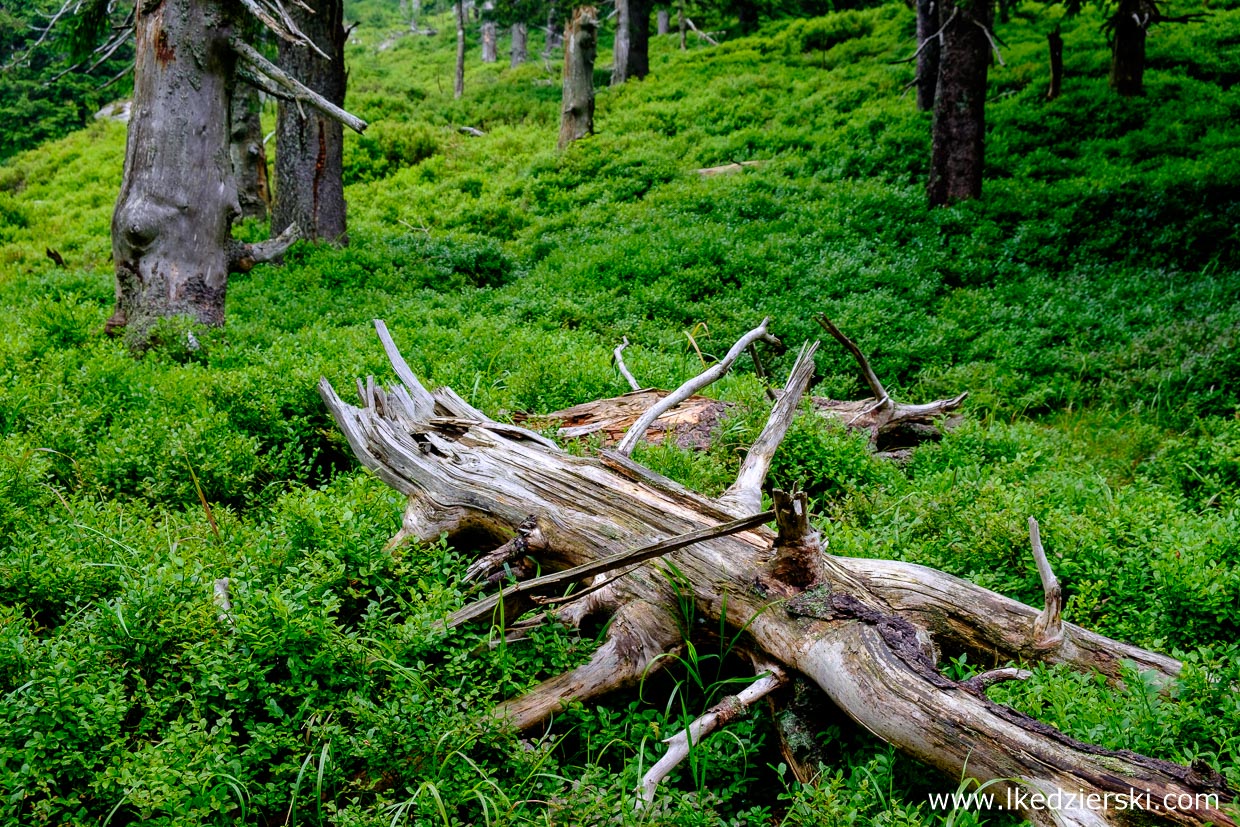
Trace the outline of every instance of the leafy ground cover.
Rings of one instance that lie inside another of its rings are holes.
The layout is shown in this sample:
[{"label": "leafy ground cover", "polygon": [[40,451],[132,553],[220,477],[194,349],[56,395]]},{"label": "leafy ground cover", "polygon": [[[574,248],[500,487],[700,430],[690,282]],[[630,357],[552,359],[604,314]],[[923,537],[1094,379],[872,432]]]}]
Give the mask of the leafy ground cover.
[{"label": "leafy ground cover", "polygon": [[[161,345],[137,362],[100,332],[112,300],[107,224],[120,175],[124,128],[100,123],[0,166],[0,822],[18,824],[577,824],[631,822],[678,824],[1004,823],[1001,815],[933,811],[926,796],[960,784],[925,772],[841,719],[821,722],[833,762],[817,789],[800,788],[782,767],[769,722],[759,715],[704,743],[650,812],[632,813],[632,789],[667,737],[744,675],[728,649],[706,635],[639,694],[565,711],[542,738],[521,741],[489,719],[488,706],[589,655],[594,640],[549,629],[531,643],[497,647],[490,633],[437,634],[433,625],[465,597],[458,577],[472,549],[439,545],[382,552],[399,519],[399,499],[353,465],[313,389],[320,374],[345,387],[356,375],[388,376],[368,321],[385,317],[416,371],[492,413],[550,410],[626,390],[609,357],[621,335],[636,343],[625,356],[642,383],[670,387],[702,368],[689,336],[709,358],[768,313],[787,343],[818,335],[811,314],[825,311],[871,353],[878,373],[906,399],[970,392],[965,426],[898,467],[869,457],[863,441],[805,416],[776,460],[775,482],[808,488],[833,551],[931,564],[1035,604],[1041,598],[1023,521],[1037,515],[1076,623],[1185,658],[1188,669],[1173,698],[1159,697],[1135,674],[1122,691],[1049,669],[1002,698],[1081,738],[1184,762],[1199,758],[1240,784],[1240,651],[1240,132],[1240,9],[1226,2],[1203,24],[1155,29],[1145,98],[1121,101],[1107,91],[1100,11],[1065,20],[1059,7],[1024,4],[1003,34],[1005,66],[992,71],[987,195],[979,202],[932,212],[923,206],[929,121],[904,94],[912,15],[900,4],[778,23],[717,48],[656,38],[649,79],[600,92],[596,136],[555,154],[556,65],[471,66],[465,100],[451,100],[451,34],[398,37],[395,11],[360,2],[349,13],[362,23],[350,48],[351,106],[375,125],[346,146],[352,247],[295,249],[284,264],[232,279],[226,330],[201,333],[197,352],[171,324]],[[709,452],[643,448],[642,462],[709,493],[723,489],[764,417],[763,389],[745,364],[711,391],[740,405]],[[853,398],[863,392],[847,356],[828,347],[820,354],[818,394]],[[1063,23],[1068,77],[1061,99],[1045,102],[1045,31]],[[767,162],[740,175],[702,180],[694,169],[738,159]],[[211,584],[231,577],[232,621],[219,620]],[[954,672],[991,667],[956,660]]]}]

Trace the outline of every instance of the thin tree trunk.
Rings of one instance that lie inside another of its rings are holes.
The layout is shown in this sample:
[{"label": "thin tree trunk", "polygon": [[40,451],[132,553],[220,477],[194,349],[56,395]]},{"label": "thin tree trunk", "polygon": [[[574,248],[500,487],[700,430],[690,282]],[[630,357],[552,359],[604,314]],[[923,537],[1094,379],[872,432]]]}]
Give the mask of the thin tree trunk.
[{"label": "thin tree trunk", "polygon": [[[276,144],[276,198],[272,216],[272,232],[279,232],[296,223],[309,239],[347,245],[346,207],[343,188],[343,128],[338,121],[319,111],[282,99],[278,106]],[[342,106],[345,98],[346,74],[344,64],[343,0],[315,0],[312,12],[293,4],[288,11],[298,26],[329,58],[325,58],[306,47],[279,40],[279,65],[289,75],[337,106]]]},{"label": "thin tree trunk", "polygon": [[613,44],[613,64],[611,78],[611,86],[621,85],[628,79],[629,55],[631,47],[631,33],[630,18],[632,11],[632,4],[638,0],[615,0],[616,16],[615,34]]},{"label": "thin tree trunk", "polygon": [[664,36],[670,33],[670,14],[668,8],[659,8],[656,13],[657,29],[658,36]]},{"label": "thin tree trunk", "polygon": [[1046,100],[1055,100],[1061,93],[1063,74],[1063,40],[1060,32],[1060,28],[1057,24],[1055,29],[1048,34],[1048,40],[1050,79]]},{"label": "thin tree trunk", "polygon": [[528,61],[528,26],[523,23],[516,23],[511,26],[511,39],[510,68],[514,68]]},{"label": "thin tree trunk", "polygon": [[928,192],[930,205],[938,206],[981,196],[984,164],[985,99],[991,48],[986,32],[992,24],[993,6],[991,0],[982,0],[969,9],[948,0],[941,7],[943,42],[933,127],[931,168]]},{"label": "thin tree trunk", "polygon": [[267,163],[260,114],[261,108],[257,90],[245,84],[239,84],[234,90],[231,104],[230,153],[237,188],[241,219],[267,220],[270,203]]},{"label": "thin tree trunk", "polygon": [[466,15],[464,4],[464,0],[458,0],[455,5],[455,13],[457,34],[455,71],[454,80],[454,99],[461,99],[464,93],[464,76],[466,41],[465,29]]},{"label": "thin tree trunk", "polygon": [[226,249],[233,220],[239,211],[235,181],[229,160],[229,110],[235,60],[228,43],[232,21],[228,5],[197,0],[166,0],[136,19],[134,102],[128,128],[123,180],[111,223],[116,280],[116,307],[106,326],[109,333],[126,327],[134,342],[142,342],[157,319],[183,314],[207,325],[222,325],[229,263]]},{"label": "thin tree trunk", "polygon": [[481,26],[482,54],[482,62],[487,63],[494,63],[498,61],[497,24],[492,21],[484,21]]},{"label": "thin tree trunk", "polygon": [[684,0],[678,0],[677,8],[678,20],[679,49],[683,51],[687,49],[687,30]]},{"label": "thin tree trunk", "polygon": [[937,34],[941,25],[938,12],[940,0],[918,0],[916,5],[917,17],[917,39],[920,50],[917,57],[916,80],[917,107],[919,111],[933,111],[938,82],[940,59],[940,45]]},{"label": "thin tree trunk", "polygon": [[593,132],[594,96],[593,75],[597,46],[598,21],[596,7],[586,6],[576,9],[565,31],[564,49],[563,90],[561,125],[558,147],[563,150],[568,144]]},{"label": "thin tree trunk", "polygon": [[1138,96],[1144,94],[1143,81],[1146,51],[1146,31],[1153,14],[1144,0],[1121,0],[1118,9],[1110,21],[1112,57],[1109,76],[1109,84],[1121,96]]}]

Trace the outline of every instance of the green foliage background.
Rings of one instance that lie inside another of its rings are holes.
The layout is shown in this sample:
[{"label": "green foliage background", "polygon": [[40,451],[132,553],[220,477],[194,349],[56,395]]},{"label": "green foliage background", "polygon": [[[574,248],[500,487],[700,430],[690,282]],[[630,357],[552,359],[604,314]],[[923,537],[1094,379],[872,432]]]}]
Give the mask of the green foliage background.
[{"label": "green foliage background", "polygon": [[[467,597],[458,577],[473,549],[437,544],[386,554],[381,547],[399,525],[400,499],[355,466],[313,389],[321,374],[342,389],[364,374],[390,377],[369,321],[385,317],[416,372],[492,413],[550,410],[626,390],[609,360],[616,341],[629,336],[628,363],[644,384],[671,387],[702,368],[685,334],[714,356],[767,313],[787,343],[818,335],[811,314],[823,310],[864,347],[893,392],[914,401],[970,390],[965,425],[900,467],[870,457],[862,440],[803,416],[775,462],[774,482],[806,486],[835,553],[898,558],[933,565],[1036,605],[1041,596],[1023,525],[1038,516],[1075,623],[1186,658],[1186,674],[1170,699],[1133,674],[1123,690],[1050,669],[1001,697],[1081,738],[1183,762],[1200,758],[1240,785],[1237,639],[1240,635],[1240,257],[1239,8],[1224,2],[1204,24],[1154,30],[1145,98],[1121,101],[1106,90],[1101,11],[1064,20],[1059,6],[1020,5],[991,79],[986,197],[933,213],[924,207],[929,121],[905,95],[913,16],[899,4],[766,24],[756,36],[677,51],[674,37],[654,39],[650,78],[599,93],[596,136],[556,154],[557,65],[470,65],[465,99],[451,100],[452,27],[432,15],[438,36],[409,36],[394,6],[351,5],[350,107],[375,124],[346,145],[351,248],[295,248],[284,264],[232,279],[226,330],[197,332],[206,347],[188,351],[178,327],[139,362],[100,333],[112,300],[108,224],[120,174],[124,127],[101,123],[10,159],[0,173],[0,824],[748,824],[939,823],[925,795],[958,786],[907,761],[840,718],[823,721],[819,737],[834,759],[817,789],[800,788],[781,767],[769,721],[760,715],[708,742],[641,818],[632,813],[632,789],[667,737],[744,670],[708,635],[638,695],[565,710],[543,737],[521,741],[489,719],[489,706],[588,657],[596,638],[552,629],[529,643],[492,647],[487,632],[441,636],[432,626]],[[765,416],[762,390],[747,362],[711,391],[740,405],[709,452],[643,448],[641,461],[711,494],[722,490]],[[863,391],[847,355],[823,348],[816,394],[857,398]],[[1068,74],[1063,98],[1045,102],[1045,32],[1063,23]],[[737,176],[702,179],[693,170],[738,159],[766,162]],[[234,625],[218,620],[211,587],[230,576]],[[65,255],[67,270],[46,260],[47,245]],[[952,662],[953,675],[993,665]]]}]

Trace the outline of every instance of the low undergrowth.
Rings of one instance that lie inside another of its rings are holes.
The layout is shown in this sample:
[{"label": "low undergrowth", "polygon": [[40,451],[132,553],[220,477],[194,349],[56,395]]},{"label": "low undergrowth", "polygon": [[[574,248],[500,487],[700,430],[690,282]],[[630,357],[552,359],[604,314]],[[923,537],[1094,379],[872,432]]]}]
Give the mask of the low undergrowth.
[{"label": "low undergrowth", "polygon": [[[627,335],[627,363],[644,385],[674,387],[769,313],[789,352],[763,351],[778,375],[824,311],[864,348],[895,395],[912,402],[969,391],[964,425],[899,466],[871,457],[862,439],[805,413],[776,458],[772,483],[806,489],[834,553],[907,559],[944,569],[1032,604],[1041,599],[1024,520],[1036,515],[1075,623],[1186,659],[1186,673],[1171,697],[1157,696],[1137,674],[1120,690],[1053,669],[992,694],[1081,738],[1183,762],[1202,760],[1240,785],[1235,641],[1240,635],[1240,237],[1240,141],[1237,136],[1240,12],[1224,2],[1206,24],[1153,30],[1146,97],[1123,101],[1107,92],[1100,11],[1065,20],[1059,7],[1020,5],[992,77],[986,197],[932,213],[922,203],[930,121],[903,96],[912,16],[899,4],[780,22],[716,48],[656,38],[649,79],[600,92],[596,136],[555,154],[556,66],[470,66],[465,100],[450,99],[451,34],[396,37],[395,12],[359,2],[349,14],[363,21],[350,48],[350,105],[376,126],[346,148],[352,245],[345,250],[297,247],[284,262],[231,280],[227,329],[194,332],[203,347],[191,351],[179,327],[137,362],[100,332],[111,306],[108,221],[119,180],[124,128],[100,123],[0,166],[0,822],[16,824],[951,824],[1004,823],[1002,814],[936,810],[927,797],[962,783],[926,772],[841,719],[823,720],[817,736],[833,759],[816,789],[792,782],[764,713],[709,740],[640,817],[632,792],[668,737],[744,671],[711,633],[639,694],[566,709],[544,734],[519,739],[489,718],[488,707],[589,656],[597,634],[551,629],[509,646],[495,630],[441,635],[434,624],[468,597],[458,578],[474,549],[441,543],[385,553],[402,503],[355,465],[314,390],[320,375],[341,388],[368,374],[391,378],[368,321],[385,317],[416,372],[493,414],[544,412],[626,391],[610,352]],[[766,415],[763,388],[746,356],[710,393],[738,404],[707,452],[643,446],[639,460],[710,495],[725,488]],[[850,358],[828,342],[819,353],[817,395],[856,399],[864,393]],[[1063,23],[1069,76],[1061,99],[1044,102],[1044,35],[1056,21]],[[766,161],[740,175],[702,179],[693,170],[734,160]],[[222,618],[212,589],[225,576],[233,608]],[[961,675],[995,665],[957,660],[946,667]]]}]

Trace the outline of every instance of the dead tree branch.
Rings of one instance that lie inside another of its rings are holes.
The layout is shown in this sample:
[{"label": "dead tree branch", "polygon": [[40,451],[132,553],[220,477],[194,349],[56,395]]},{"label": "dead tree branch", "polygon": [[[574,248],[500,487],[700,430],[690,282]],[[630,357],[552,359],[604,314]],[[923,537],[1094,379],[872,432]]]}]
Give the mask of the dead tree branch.
[{"label": "dead tree branch", "polygon": [[623,338],[622,343],[615,348],[613,352],[614,361],[620,373],[625,379],[633,391],[638,391],[642,389],[640,385],[629,370],[623,359],[623,352],[630,344],[627,336]]}]

